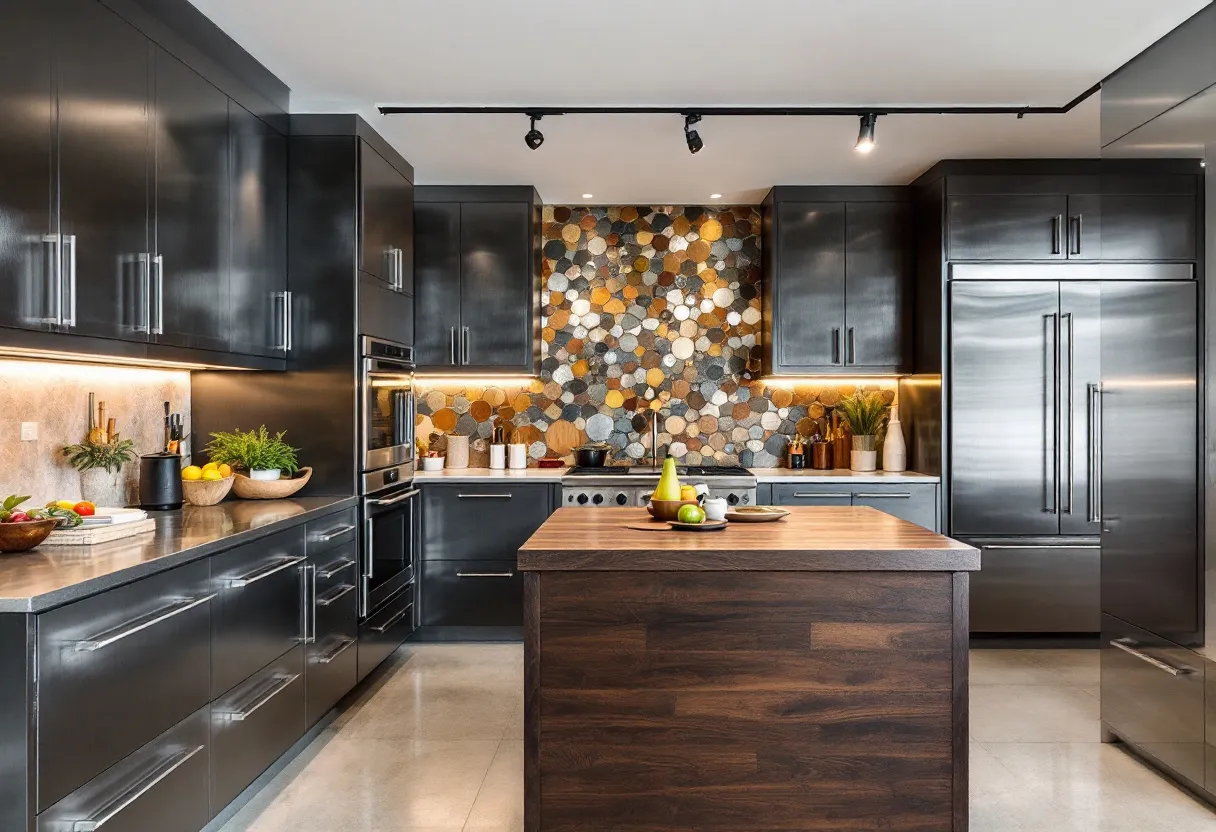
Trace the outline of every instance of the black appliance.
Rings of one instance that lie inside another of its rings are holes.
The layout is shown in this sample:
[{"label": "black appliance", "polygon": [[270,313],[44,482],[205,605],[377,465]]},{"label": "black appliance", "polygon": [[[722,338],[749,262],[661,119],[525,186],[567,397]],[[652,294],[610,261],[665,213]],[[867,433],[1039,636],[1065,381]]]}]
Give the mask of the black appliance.
[{"label": "black appliance", "polygon": [[182,458],[177,454],[160,453],[140,456],[139,496],[141,508],[149,510],[179,510],[183,504],[183,497],[181,480]]},{"label": "black appliance", "polygon": [[396,598],[404,591],[412,592],[416,582],[418,545],[420,537],[420,492],[410,481],[402,484],[391,484],[364,497],[362,504],[361,584],[360,617],[365,620],[373,615],[389,601]]}]

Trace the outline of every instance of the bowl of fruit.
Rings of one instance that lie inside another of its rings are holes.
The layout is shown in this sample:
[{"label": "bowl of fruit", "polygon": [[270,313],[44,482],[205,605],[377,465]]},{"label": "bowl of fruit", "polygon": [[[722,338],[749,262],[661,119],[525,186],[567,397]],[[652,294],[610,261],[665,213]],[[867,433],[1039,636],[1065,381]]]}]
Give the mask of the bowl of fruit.
[{"label": "bowl of fruit", "polygon": [[222,501],[232,489],[235,479],[232,469],[229,465],[210,462],[203,466],[188,466],[182,470],[183,499],[188,503],[197,506],[212,506]]},{"label": "bowl of fruit", "polygon": [[21,504],[28,500],[28,496],[10,495],[0,506],[0,553],[14,553],[27,551],[41,544],[57,526],[72,527],[81,524],[81,517],[73,511],[53,505],[43,508],[20,509]]}]

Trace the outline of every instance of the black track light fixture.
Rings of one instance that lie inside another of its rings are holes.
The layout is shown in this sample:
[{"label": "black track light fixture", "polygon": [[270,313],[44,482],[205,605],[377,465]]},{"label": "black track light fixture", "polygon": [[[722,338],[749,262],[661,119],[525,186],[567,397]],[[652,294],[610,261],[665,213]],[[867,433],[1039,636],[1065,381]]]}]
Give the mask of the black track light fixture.
[{"label": "black track light fixture", "polygon": [[530,123],[530,128],[525,137],[525,141],[528,147],[535,152],[544,142],[544,137],[541,131],[536,128],[536,122],[540,120],[544,115],[529,113]]},{"label": "black track light fixture", "polygon": [[701,115],[693,113],[685,114],[685,122],[684,129],[686,142],[689,152],[693,154],[697,153],[703,148],[704,144],[697,130],[693,129],[693,125],[697,123],[701,120]]},{"label": "black track light fixture", "polygon": [[876,147],[875,134],[877,117],[877,113],[866,113],[860,117],[860,124],[859,135],[855,147],[856,151],[863,154],[868,154]]}]

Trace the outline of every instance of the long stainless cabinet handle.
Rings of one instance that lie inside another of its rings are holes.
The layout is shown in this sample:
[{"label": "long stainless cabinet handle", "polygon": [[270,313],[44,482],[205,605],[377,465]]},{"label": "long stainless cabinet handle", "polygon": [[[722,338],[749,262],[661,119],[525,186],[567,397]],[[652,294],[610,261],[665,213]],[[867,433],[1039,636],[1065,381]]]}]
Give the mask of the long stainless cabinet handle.
[{"label": "long stainless cabinet handle", "polygon": [[118,627],[75,642],[74,647],[77,652],[93,652],[112,645],[131,636],[211,601],[219,593],[212,593],[201,597],[183,599],[131,620]]},{"label": "long stainless cabinet handle", "polygon": [[41,237],[41,245],[50,255],[50,287],[53,297],[54,312],[39,321],[43,323],[62,325],[64,320],[63,311],[62,242],[60,234],[46,234]]},{"label": "long stainless cabinet handle", "polygon": [[831,362],[833,365],[841,363],[841,332],[840,328],[832,328],[832,357]]},{"label": "long stainless cabinet handle", "polygon": [[66,297],[65,306],[67,311],[61,323],[68,327],[76,327],[77,287],[77,276],[76,235],[67,235],[63,238],[67,246],[66,264],[67,268],[66,281]]},{"label": "long stainless cabinet handle", "polygon": [[855,328],[850,326],[846,331],[846,364],[852,365],[856,363]]},{"label": "long stainless cabinet handle", "polygon": [[1087,521],[1101,523],[1101,477],[1102,473],[1101,424],[1101,401],[1102,391],[1098,384],[1091,383],[1087,385],[1088,409],[1088,434],[1089,446],[1087,479],[1088,477],[1088,504]]},{"label": "long stainless cabinet handle", "polygon": [[338,647],[326,654],[318,657],[314,661],[318,664],[328,664],[332,662],[339,656],[357,643],[357,640],[346,638],[341,641]]},{"label": "long stainless cabinet handle", "polygon": [[1060,404],[1059,397],[1060,375],[1060,322],[1058,313],[1043,314],[1044,330],[1044,351],[1048,350],[1047,344],[1048,334],[1051,338],[1050,352],[1047,362],[1050,367],[1050,415],[1044,413],[1044,445],[1050,444],[1050,449],[1044,459],[1045,466],[1049,471],[1051,478],[1050,489],[1045,488],[1046,504],[1042,511],[1059,515],[1060,505],[1059,468]]},{"label": "long stainless cabinet handle", "polygon": [[181,749],[168,758],[145,778],[119,794],[90,818],[74,821],[71,826],[72,832],[94,832],[101,829],[109,822],[204,749],[204,744],[193,748]]},{"label": "long stainless cabinet handle", "polygon": [[140,272],[139,290],[142,294],[143,302],[140,310],[143,316],[142,321],[134,326],[134,332],[148,333],[151,328],[151,314],[149,301],[151,289],[151,274],[150,253],[139,253],[136,257]]},{"label": "long stainless cabinet handle", "polygon": [[290,674],[276,677],[272,683],[247,707],[240,710],[229,712],[218,712],[218,716],[227,721],[244,721],[275,698],[299,678],[299,674]]},{"label": "long stainless cabinet handle", "polygon": [[509,492],[507,493],[470,494],[462,493],[458,493],[458,499],[512,499],[513,494]]},{"label": "long stainless cabinet handle", "polygon": [[982,544],[981,549],[1000,550],[1020,550],[1029,549],[1036,550],[1059,549],[1086,549],[1097,550],[1101,549],[1101,544]]},{"label": "long stainless cabinet handle", "polygon": [[320,607],[328,607],[349,593],[355,590],[355,585],[343,584],[323,596],[318,597],[315,601],[315,606]]},{"label": "long stainless cabinet handle", "polygon": [[1064,360],[1064,369],[1062,384],[1065,391],[1064,411],[1066,424],[1062,432],[1062,439],[1060,443],[1060,454],[1063,460],[1062,464],[1066,469],[1066,486],[1067,503],[1062,512],[1072,515],[1074,503],[1074,475],[1073,452],[1074,418],[1073,414],[1074,340],[1073,313],[1067,312],[1061,315],[1061,332],[1067,337],[1067,349],[1063,352]]},{"label": "long stainless cabinet handle", "polygon": [[342,558],[318,569],[317,577],[322,580],[327,580],[339,574],[349,568],[355,565],[354,561],[347,558]]},{"label": "long stainless cabinet handle", "polygon": [[348,524],[348,525],[339,526],[318,534],[315,540],[323,543],[356,530],[356,526]]},{"label": "long stainless cabinet handle", "polygon": [[852,499],[853,493],[834,493],[812,492],[796,492],[792,493],[794,498],[822,498],[845,499]]},{"label": "long stainless cabinet handle", "polygon": [[[316,643],[317,637],[317,620],[316,611],[318,606],[317,587],[317,567],[313,564],[308,564],[303,567],[305,583],[308,587],[309,597],[303,606],[305,626],[303,643],[308,644]],[[311,629],[308,627],[311,618]]]},{"label": "long stainless cabinet handle", "polygon": [[457,349],[456,344],[457,340],[456,335],[456,327],[453,325],[450,329],[450,341],[449,345],[450,349],[450,364],[454,365],[458,365],[457,356]]},{"label": "long stainless cabinet handle", "polygon": [[404,501],[420,493],[420,489],[413,489],[402,494],[392,498],[372,501],[372,505],[377,506],[390,506]]},{"label": "long stainless cabinet handle", "polygon": [[293,292],[289,291],[284,291],[284,351],[289,352],[293,349],[294,343],[293,308]]},{"label": "long stainless cabinet handle", "polygon": [[1175,677],[1195,674],[1195,669],[1187,667],[1176,667],[1135,649],[1138,645],[1134,640],[1126,639],[1113,639],[1109,641],[1110,645],[1127,653]]},{"label": "long stainless cabinet handle", "polygon": [[380,633],[384,633],[411,611],[413,605],[412,603],[388,619],[384,624],[370,627],[371,630]]},{"label": "long stainless cabinet handle", "polygon": [[866,492],[853,492],[852,498],[870,499],[883,499],[887,498],[896,499],[910,499],[913,495],[909,492],[887,492],[883,493],[877,492],[872,493]]},{"label": "long stainless cabinet handle", "polygon": [[464,326],[462,329],[462,364],[466,365],[470,363],[470,344],[471,338],[470,331],[470,327]]},{"label": "long stainless cabinet handle", "polygon": [[248,586],[296,565],[306,560],[306,556],[292,556],[278,559],[272,563],[244,575],[229,579],[225,581],[226,586],[233,588],[239,588]]},{"label": "long stainless cabinet handle", "polygon": [[458,578],[512,578],[516,576],[513,571],[500,572],[461,572],[459,570],[456,574]]},{"label": "long stainless cabinet handle", "polygon": [[153,275],[152,282],[155,286],[156,300],[154,307],[156,311],[155,322],[150,330],[152,334],[163,334],[164,330],[164,256],[159,254],[151,258]]},{"label": "long stainless cabinet handle", "polygon": [[1063,220],[1063,214],[1055,216],[1052,220],[1051,243],[1051,254],[1061,254],[1061,236]]}]

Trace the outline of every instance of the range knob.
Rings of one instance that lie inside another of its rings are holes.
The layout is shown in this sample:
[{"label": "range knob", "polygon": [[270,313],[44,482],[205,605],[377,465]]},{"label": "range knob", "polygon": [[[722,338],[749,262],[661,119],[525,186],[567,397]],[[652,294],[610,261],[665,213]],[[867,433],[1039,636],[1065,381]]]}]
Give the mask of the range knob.
[{"label": "range knob", "polygon": [[615,500],[617,504],[623,506],[628,503],[628,499],[627,495],[623,493],[616,494]]},{"label": "range knob", "polygon": [[598,505],[602,504],[604,499],[602,494],[594,495],[592,500],[594,504]]},{"label": "range knob", "polygon": [[739,502],[739,497],[736,493],[731,493],[727,495],[727,500],[730,505],[737,505]]},{"label": "range knob", "polygon": [[585,505],[588,501],[588,496],[584,493],[578,495],[577,500],[580,505]]}]

